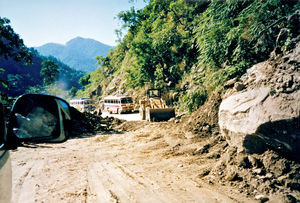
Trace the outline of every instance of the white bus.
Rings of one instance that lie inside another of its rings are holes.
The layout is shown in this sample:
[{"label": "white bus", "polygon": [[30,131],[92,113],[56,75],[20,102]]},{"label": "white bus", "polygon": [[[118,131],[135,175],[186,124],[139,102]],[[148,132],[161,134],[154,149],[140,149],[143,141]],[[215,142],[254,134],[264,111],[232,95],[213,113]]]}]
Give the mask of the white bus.
[{"label": "white bus", "polygon": [[132,112],[134,111],[134,107],[132,97],[124,96],[108,96],[103,99],[103,111],[106,111],[110,113],[116,113],[120,114],[124,112]]},{"label": "white bus", "polygon": [[95,109],[94,104],[94,103],[91,99],[87,98],[77,98],[79,99],[74,99],[70,100],[70,106],[74,107],[75,108],[81,112],[86,112],[93,111]]}]

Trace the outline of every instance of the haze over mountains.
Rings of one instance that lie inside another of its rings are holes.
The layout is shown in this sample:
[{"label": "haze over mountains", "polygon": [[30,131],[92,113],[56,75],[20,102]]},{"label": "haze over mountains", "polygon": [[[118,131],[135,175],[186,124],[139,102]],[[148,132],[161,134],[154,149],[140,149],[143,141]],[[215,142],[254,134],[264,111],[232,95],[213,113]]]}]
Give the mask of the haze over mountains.
[{"label": "haze over mountains", "polygon": [[64,63],[75,69],[87,72],[93,72],[96,68],[95,64],[96,62],[94,58],[97,56],[106,56],[111,48],[114,47],[107,45],[95,40],[79,37],[77,37],[67,42],[65,45],[54,43],[48,43],[44,45],[35,48],[41,55],[46,56],[50,55],[55,57],[60,60]]}]

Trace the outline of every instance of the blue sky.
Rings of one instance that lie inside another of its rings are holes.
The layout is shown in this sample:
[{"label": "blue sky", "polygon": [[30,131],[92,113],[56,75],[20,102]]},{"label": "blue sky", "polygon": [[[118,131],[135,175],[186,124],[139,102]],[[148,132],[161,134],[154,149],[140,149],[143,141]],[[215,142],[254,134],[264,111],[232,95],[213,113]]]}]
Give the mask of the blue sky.
[{"label": "blue sky", "polygon": [[86,38],[91,38],[99,41],[105,44],[112,45],[116,45],[117,37],[115,33],[115,29],[119,29],[121,26],[120,22],[116,17],[119,12],[128,10],[133,6],[137,9],[143,8],[146,4],[141,0],[134,0],[130,2],[129,0],[0,0],[0,16],[5,17],[11,20],[10,24],[16,33],[18,33],[28,47],[40,46],[46,43],[53,42],[63,44],[72,39],[78,36]]}]

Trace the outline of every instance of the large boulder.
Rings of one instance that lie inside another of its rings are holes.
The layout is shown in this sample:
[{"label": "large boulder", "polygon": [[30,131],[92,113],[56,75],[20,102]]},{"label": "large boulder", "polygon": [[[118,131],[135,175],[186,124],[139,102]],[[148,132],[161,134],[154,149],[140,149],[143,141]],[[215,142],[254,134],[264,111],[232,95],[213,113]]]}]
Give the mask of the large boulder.
[{"label": "large boulder", "polygon": [[242,82],[247,88],[243,90],[237,90],[230,96],[224,99],[221,104],[219,110],[219,124],[222,135],[225,136],[229,144],[237,147],[241,151],[246,151],[249,153],[260,153],[267,149],[271,149],[300,161],[300,87],[300,61],[299,57],[300,43],[298,43],[295,49],[288,54],[270,60],[256,65],[251,68],[247,72],[242,78]]}]

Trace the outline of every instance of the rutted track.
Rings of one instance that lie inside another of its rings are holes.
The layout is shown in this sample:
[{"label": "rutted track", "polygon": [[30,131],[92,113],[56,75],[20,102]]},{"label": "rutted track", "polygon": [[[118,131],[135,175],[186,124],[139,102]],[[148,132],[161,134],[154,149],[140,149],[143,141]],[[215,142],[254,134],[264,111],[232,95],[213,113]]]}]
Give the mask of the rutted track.
[{"label": "rutted track", "polygon": [[169,155],[181,147],[177,144],[184,140],[172,137],[164,124],[141,122],[125,122],[119,129],[126,128],[126,133],[119,132],[98,134],[83,138],[71,139],[64,143],[56,144],[39,145],[36,149],[30,148],[20,148],[12,153],[13,178],[13,202],[139,202],[222,202],[249,201],[235,193],[226,194],[226,190],[211,187],[197,179],[199,168],[188,156]]}]

